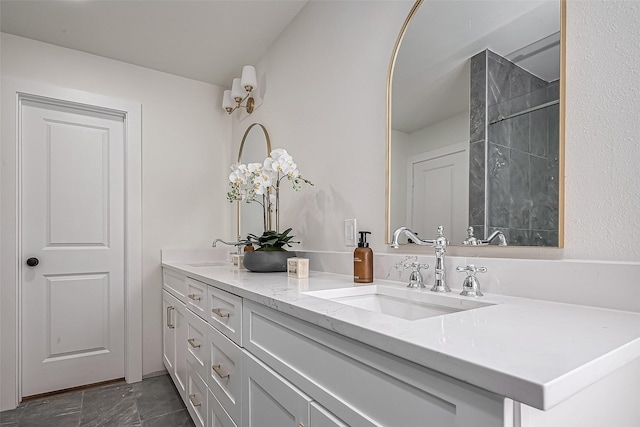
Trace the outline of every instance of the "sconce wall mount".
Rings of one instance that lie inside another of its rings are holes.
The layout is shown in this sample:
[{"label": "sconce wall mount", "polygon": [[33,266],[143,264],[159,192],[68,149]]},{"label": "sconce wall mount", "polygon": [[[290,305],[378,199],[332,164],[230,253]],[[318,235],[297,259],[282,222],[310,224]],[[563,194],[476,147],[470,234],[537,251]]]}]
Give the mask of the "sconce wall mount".
[{"label": "sconce wall mount", "polygon": [[257,87],[257,80],[256,71],[253,66],[244,66],[242,72],[241,78],[234,78],[233,81],[231,90],[224,90],[222,106],[229,115],[239,108],[245,108],[248,114],[252,113],[254,109],[255,103],[252,93]]}]

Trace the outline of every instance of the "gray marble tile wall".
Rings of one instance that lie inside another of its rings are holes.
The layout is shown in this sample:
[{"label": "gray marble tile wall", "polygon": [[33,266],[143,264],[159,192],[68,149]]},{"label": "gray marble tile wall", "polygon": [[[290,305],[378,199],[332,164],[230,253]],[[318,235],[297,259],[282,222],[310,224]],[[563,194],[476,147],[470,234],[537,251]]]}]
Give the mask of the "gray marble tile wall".
[{"label": "gray marble tile wall", "polygon": [[[557,246],[558,242],[559,114],[558,105],[543,108],[504,120],[499,120],[512,114],[559,99],[559,82],[546,82],[491,51],[486,50],[471,58],[471,86],[470,103],[471,107],[470,192],[470,225],[477,229],[476,236],[482,236],[481,228],[486,214],[489,232],[498,229],[502,230],[511,245],[542,246]],[[486,91],[480,90],[481,82],[486,82]],[[483,115],[487,125],[479,125]],[[485,190],[487,195],[487,207],[484,206]],[[485,176],[486,169],[487,182],[479,178]],[[482,132],[476,131],[481,126]]]},{"label": "gray marble tile wall", "polygon": [[469,172],[470,176],[469,187],[469,225],[474,227],[475,236],[484,236],[485,212],[485,178],[486,162],[485,158],[486,146],[486,113],[487,109],[486,84],[486,52],[481,52],[471,58],[470,68],[470,157]]}]

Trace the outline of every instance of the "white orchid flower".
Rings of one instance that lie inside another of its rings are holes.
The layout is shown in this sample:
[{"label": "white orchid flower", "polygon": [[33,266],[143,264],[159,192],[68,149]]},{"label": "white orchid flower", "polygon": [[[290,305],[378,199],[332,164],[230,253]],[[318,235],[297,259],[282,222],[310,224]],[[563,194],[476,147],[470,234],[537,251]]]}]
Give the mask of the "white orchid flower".
[{"label": "white orchid flower", "polygon": [[262,169],[263,165],[260,163],[251,163],[247,164],[247,169],[249,173],[260,173]]},{"label": "white orchid flower", "polygon": [[272,178],[268,175],[263,173],[256,176],[254,180],[254,187],[255,193],[259,195],[263,195],[267,193],[269,188],[272,184]]},{"label": "white orchid flower", "polygon": [[277,159],[283,156],[287,156],[289,154],[288,153],[285,149],[279,148],[278,148],[271,151],[270,155],[273,159]]},{"label": "white orchid flower", "polygon": [[238,184],[245,184],[246,182],[246,177],[243,173],[238,170],[234,170],[229,176],[229,180],[231,183]]}]

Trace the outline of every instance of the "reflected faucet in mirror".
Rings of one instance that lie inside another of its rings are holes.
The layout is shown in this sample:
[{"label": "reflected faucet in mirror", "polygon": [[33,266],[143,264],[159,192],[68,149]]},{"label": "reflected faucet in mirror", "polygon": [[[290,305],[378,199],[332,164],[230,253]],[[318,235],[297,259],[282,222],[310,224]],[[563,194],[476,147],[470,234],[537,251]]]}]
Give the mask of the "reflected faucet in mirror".
[{"label": "reflected faucet in mirror", "polygon": [[487,237],[487,239],[479,239],[474,236],[474,231],[473,227],[468,227],[467,231],[468,237],[463,241],[463,245],[478,246],[485,246],[491,244],[491,242],[497,238],[498,240],[498,246],[507,246],[507,242],[506,238],[501,230],[496,230]]},{"label": "reflected faucet in mirror", "polygon": [[448,242],[444,234],[444,226],[438,226],[437,231],[437,236],[434,240],[425,239],[421,239],[412,231],[407,227],[403,226],[394,231],[392,241],[390,246],[395,249],[399,248],[398,240],[401,234],[405,234],[409,238],[416,244],[421,245],[427,245],[433,247],[435,250],[436,257],[434,285],[430,290],[434,292],[451,292],[445,281],[445,264],[444,264],[446,249]]}]

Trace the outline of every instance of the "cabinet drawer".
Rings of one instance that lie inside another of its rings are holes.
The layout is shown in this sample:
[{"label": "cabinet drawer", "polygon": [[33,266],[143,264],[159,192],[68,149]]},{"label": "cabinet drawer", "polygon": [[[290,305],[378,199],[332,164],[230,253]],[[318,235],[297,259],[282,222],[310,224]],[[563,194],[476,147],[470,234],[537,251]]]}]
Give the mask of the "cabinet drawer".
[{"label": "cabinet drawer", "polygon": [[208,397],[208,406],[207,427],[238,427],[231,418],[225,411],[220,403],[213,394],[209,390]]},{"label": "cabinet drawer", "polygon": [[183,303],[187,304],[186,303],[187,286],[186,281],[187,279],[185,275],[179,273],[169,269],[163,267],[163,288],[174,296]]},{"label": "cabinet drawer", "polygon": [[207,321],[234,342],[242,347],[241,337],[242,323],[242,298],[212,286],[208,286],[208,299],[209,307]]},{"label": "cabinet drawer", "polygon": [[196,426],[201,427],[205,427],[207,420],[207,408],[208,390],[204,381],[197,373],[191,364],[188,364],[187,379],[187,394],[186,405],[189,413]]},{"label": "cabinet drawer", "polygon": [[431,425],[442,427],[451,426],[495,426],[504,424],[504,399],[494,394],[451,378],[426,368],[255,303],[244,300],[244,347],[288,380],[292,382],[347,425],[367,426],[424,425],[427,419]]},{"label": "cabinet drawer", "polygon": [[217,330],[209,325],[209,357],[210,361],[208,373],[206,380],[211,391],[234,421],[236,424],[241,425],[240,419],[241,415],[241,392],[242,352],[240,348]]},{"label": "cabinet drawer", "polygon": [[207,378],[209,366],[209,356],[208,347],[209,331],[210,327],[205,321],[194,314],[190,310],[186,310],[187,330],[187,339],[184,344],[187,348],[187,360],[202,378]]},{"label": "cabinet drawer", "polygon": [[187,307],[203,319],[207,319],[206,315],[207,301],[207,291],[208,285],[204,283],[187,277],[186,282],[187,288],[186,303]]}]

